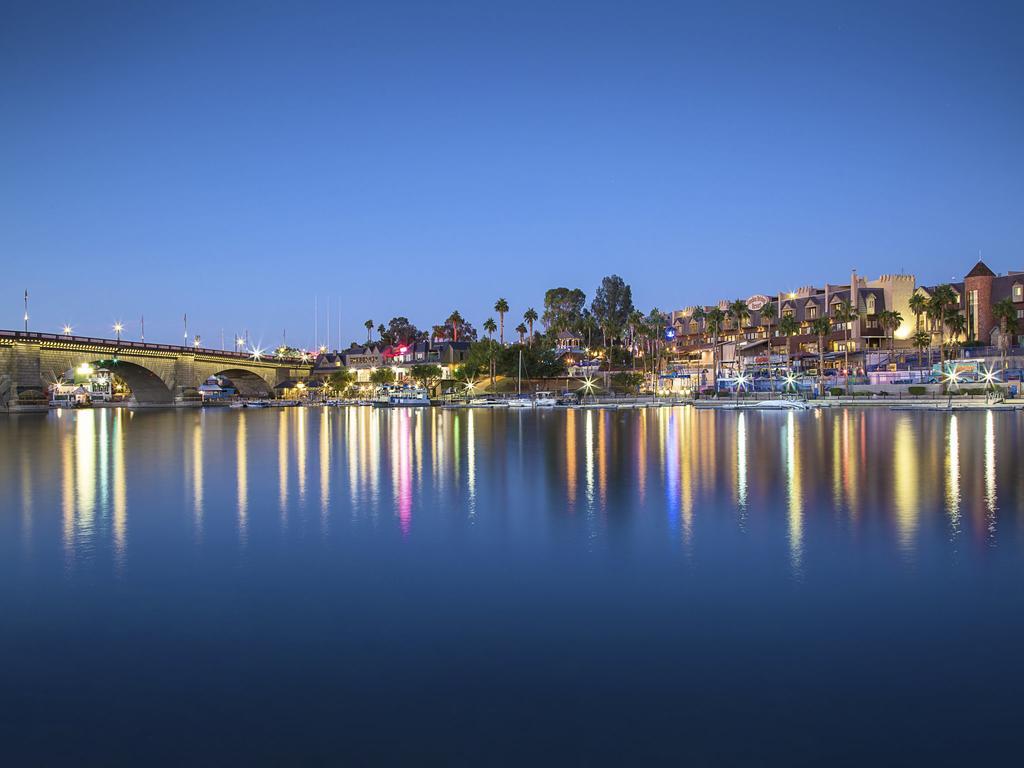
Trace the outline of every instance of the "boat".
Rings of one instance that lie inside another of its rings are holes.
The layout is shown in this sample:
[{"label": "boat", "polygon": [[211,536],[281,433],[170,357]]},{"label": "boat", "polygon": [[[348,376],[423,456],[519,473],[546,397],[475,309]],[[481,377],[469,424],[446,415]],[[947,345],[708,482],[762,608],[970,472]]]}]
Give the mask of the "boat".
[{"label": "boat", "polygon": [[536,393],[534,402],[536,407],[553,407],[558,404],[558,400],[552,391],[541,391]]},{"label": "boat", "polygon": [[373,401],[373,407],[405,407],[430,406],[429,392],[424,388],[405,385],[397,386],[385,385],[379,392],[377,397]]},{"label": "boat", "polygon": [[813,406],[802,400],[774,399],[772,400],[756,401],[749,404],[740,406],[755,409],[780,410],[802,411],[811,410]]},{"label": "boat", "polygon": [[528,396],[524,396],[521,389],[522,379],[522,351],[520,348],[518,362],[517,393],[515,398],[510,398],[507,402],[508,406],[514,408],[527,408],[534,407],[534,400]]},{"label": "boat", "polygon": [[507,400],[503,400],[490,396],[482,396],[484,397],[473,398],[468,402],[468,406],[473,407],[487,407],[491,408],[502,407],[507,407],[509,404]]}]

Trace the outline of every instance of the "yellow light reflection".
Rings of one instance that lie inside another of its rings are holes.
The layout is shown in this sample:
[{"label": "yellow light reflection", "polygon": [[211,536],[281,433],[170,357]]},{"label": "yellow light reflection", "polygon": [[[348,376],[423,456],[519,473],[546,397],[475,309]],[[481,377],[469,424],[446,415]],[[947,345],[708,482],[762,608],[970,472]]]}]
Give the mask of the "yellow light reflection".
[{"label": "yellow light reflection", "polygon": [[76,462],[76,474],[75,478],[77,515],[76,526],[78,534],[90,537],[93,532],[96,497],[96,411],[86,410],[76,412],[75,458]]},{"label": "yellow light reflection", "polygon": [[996,455],[994,417],[993,410],[986,411],[984,460],[985,466],[985,496],[988,521],[988,531],[990,536],[994,536],[996,525],[997,495],[996,480]]},{"label": "yellow light reflection", "polygon": [[960,475],[958,417],[951,413],[948,430],[948,441],[946,461],[946,494],[947,512],[949,516],[951,525],[951,533],[954,537],[959,533],[960,525]]},{"label": "yellow light reflection", "polygon": [[126,542],[127,501],[127,476],[125,467],[124,428],[124,416],[123,411],[119,409],[117,413],[112,448],[112,463],[113,467],[112,494],[113,535],[115,554],[120,562],[124,557]]},{"label": "yellow light reflection", "polygon": [[893,471],[894,495],[898,543],[901,550],[908,554],[913,553],[919,524],[920,495],[918,487],[919,473],[918,464],[920,447],[915,439],[913,428],[909,416],[901,415],[894,428],[893,454]]},{"label": "yellow light reflection", "polygon": [[587,410],[585,421],[585,471],[586,493],[588,512],[592,512],[594,503],[594,445],[593,410]]},{"label": "yellow light reflection", "polygon": [[306,492],[306,477],[307,455],[306,432],[306,408],[288,409],[294,412],[297,423],[296,445],[297,451],[297,460],[298,490],[300,503],[304,503]]}]

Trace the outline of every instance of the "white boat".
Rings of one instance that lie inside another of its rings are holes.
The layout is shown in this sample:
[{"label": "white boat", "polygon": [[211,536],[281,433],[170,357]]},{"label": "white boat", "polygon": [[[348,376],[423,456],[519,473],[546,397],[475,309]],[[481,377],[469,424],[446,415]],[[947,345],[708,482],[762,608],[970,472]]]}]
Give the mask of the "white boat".
[{"label": "white boat", "polygon": [[535,402],[535,407],[554,407],[558,401],[553,392],[547,391],[541,391],[536,393]]},{"label": "white boat", "polygon": [[740,406],[755,409],[780,410],[789,410],[800,411],[811,410],[812,406],[805,401],[797,400],[776,399],[772,400],[758,401],[753,402],[748,405],[744,404]]},{"label": "white boat", "polygon": [[522,378],[522,352],[521,348],[519,352],[518,369],[517,395],[507,401],[507,405],[512,408],[529,408],[534,407],[534,400],[528,396],[523,396],[521,388]]},{"label": "white boat", "polygon": [[373,402],[373,407],[405,407],[426,406],[430,405],[429,393],[423,387],[403,386],[383,386]]},{"label": "white boat", "polygon": [[510,404],[507,401],[488,396],[471,399],[468,404],[471,407],[486,407],[491,408],[502,407],[506,407]]}]

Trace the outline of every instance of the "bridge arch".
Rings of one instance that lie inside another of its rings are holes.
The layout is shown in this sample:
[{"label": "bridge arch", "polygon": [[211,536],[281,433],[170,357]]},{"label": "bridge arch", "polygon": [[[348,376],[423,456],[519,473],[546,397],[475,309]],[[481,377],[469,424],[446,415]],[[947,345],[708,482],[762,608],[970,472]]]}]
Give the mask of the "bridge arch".
[{"label": "bridge arch", "polygon": [[265,378],[250,370],[238,367],[232,367],[218,371],[213,375],[229,380],[240,395],[246,397],[268,397],[272,391],[272,385]]},{"label": "bridge arch", "polygon": [[119,359],[115,360],[98,358],[94,356],[86,355],[75,364],[57,373],[57,376],[61,376],[83,364],[108,370],[124,381],[131,391],[136,402],[144,404],[169,404],[174,402],[174,393],[168,385],[156,372],[136,363]]}]

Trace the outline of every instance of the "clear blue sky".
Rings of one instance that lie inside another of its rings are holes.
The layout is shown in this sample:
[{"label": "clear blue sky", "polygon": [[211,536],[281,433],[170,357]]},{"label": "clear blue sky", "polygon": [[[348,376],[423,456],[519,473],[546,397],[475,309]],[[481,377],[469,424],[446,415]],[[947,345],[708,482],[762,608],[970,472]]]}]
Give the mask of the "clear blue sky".
[{"label": "clear blue sky", "polygon": [[903,269],[929,281],[965,273],[980,251],[997,272],[1024,265],[1024,3],[814,2],[377,2],[5,3],[0,14],[0,327],[20,327],[22,290],[30,289],[33,329],[104,333],[120,318],[133,338],[144,312],[148,340],[178,340],[183,312],[207,344],[247,327],[253,337],[275,344],[286,326],[290,341],[313,344],[313,296],[343,302],[345,340],[365,337],[361,322],[400,314],[427,328],[457,308],[479,328],[499,294],[509,299],[515,321],[553,285],[582,287],[590,297],[603,274],[621,273],[645,310],[845,278],[852,266],[869,275]]}]

